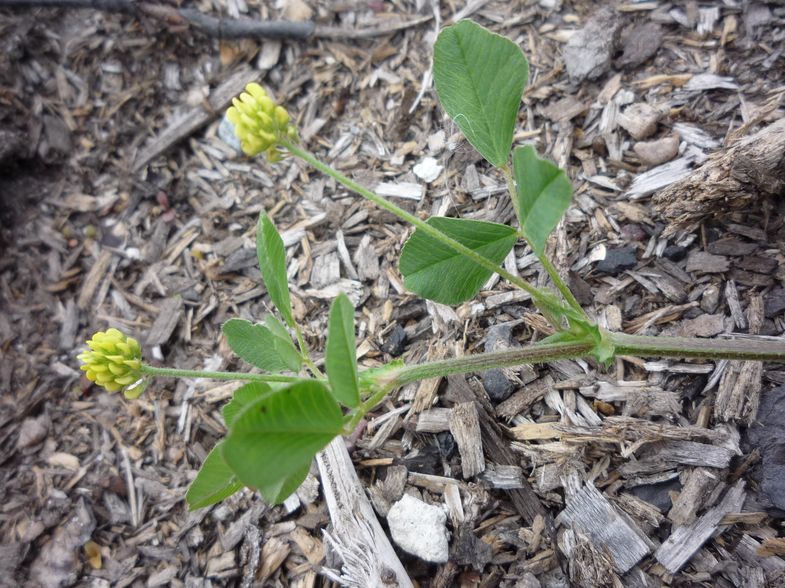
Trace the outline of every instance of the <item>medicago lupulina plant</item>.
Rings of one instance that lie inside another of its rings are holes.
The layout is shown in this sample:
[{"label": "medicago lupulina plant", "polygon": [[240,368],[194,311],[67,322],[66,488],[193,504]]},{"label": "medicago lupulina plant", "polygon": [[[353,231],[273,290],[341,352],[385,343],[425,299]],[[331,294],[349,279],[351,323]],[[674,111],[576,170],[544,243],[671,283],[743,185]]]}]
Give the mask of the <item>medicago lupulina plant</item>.
[{"label": "medicago lupulina plant", "polygon": [[[269,503],[283,502],[305,479],[314,456],[337,435],[349,435],[372,408],[397,387],[422,379],[569,358],[590,357],[605,365],[618,355],[785,361],[785,343],[778,341],[722,340],[637,336],[603,330],[585,313],[546,255],[546,241],[570,204],[573,189],[565,172],[539,156],[531,145],[512,147],[517,114],[528,75],[528,63],[518,45],[470,21],[462,21],[441,31],[434,48],[434,81],[441,104],[475,149],[505,177],[519,227],[462,218],[431,217],[425,222],[351,180],[299,146],[297,132],[286,109],[275,103],[261,86],[251,83],[226,114],[247,156],[264,155],[272,163],[286,156],[298,157],[357,194],[414,226],[415,230],[402,249],[399,266],[406,288],[427,299],[452,306],[472,299],[494,273],[527,292],[556,334],[528,347],[413,365],[395,362],[380,368],[357,370],[354,309],[346,294],[339,295],[330,307],[323,373],[314,361],[292,312],[283,241],[269,217],[262,213],[256,229],[258,261],[266,289],[278,316],[270,314],[259,325],[242,319],[229,319],[221,328],[232,351],[261,373],[211,372],[159,368],[144,364],[139,343],[115,329],[95,334],[79,357],[88,378],[110,391],[123,390],[128,398],[139,396],[152,376],[195,377],[245,381],[222,411],[228,435],[212,449],[186,495],[191,510],[208,506],[247,486],[257,489]],[[527,243],[551,278],[554,290],[537,288],[506,270],[500,265],[520,239]]]}]

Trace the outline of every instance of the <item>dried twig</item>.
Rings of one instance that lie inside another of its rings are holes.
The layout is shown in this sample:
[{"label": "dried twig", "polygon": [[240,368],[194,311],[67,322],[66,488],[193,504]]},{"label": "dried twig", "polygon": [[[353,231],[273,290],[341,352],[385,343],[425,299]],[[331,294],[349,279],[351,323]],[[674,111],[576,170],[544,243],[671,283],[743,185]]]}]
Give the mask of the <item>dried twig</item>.
[{"label": "dried twig", "polygon": [[215,17],[201,12],[197,10],[147,2],[138,2],[134,0],[0,0],[0,8],[35,8],[50,7],[74,9],[89,8],[102,11],[144,15],[164,21],[171,26],[191,27],[209,36],[224,39],[255,38],[260,39],[285,38],[294,39],[325,38],[356,39],[377,37],[403,30],[430,21],[434,16],[429,15],[376,27],[348,29],[318,25],[314,22],[276,21],[258,21],[250,19],[236,19]]}]

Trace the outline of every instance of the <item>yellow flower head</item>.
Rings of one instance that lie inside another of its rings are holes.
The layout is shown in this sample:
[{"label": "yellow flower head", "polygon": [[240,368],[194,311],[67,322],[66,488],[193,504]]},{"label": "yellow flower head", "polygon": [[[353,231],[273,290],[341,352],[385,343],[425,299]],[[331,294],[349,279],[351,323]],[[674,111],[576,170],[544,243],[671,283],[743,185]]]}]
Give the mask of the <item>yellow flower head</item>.
[{"label": "yellow flower head", "polygon": [[[142,376],[141,347],[137,340],[127,336],[115,328],[111,328],[106,331],[95,333],[91,339],[86,342],[90,350],[85,351],[78,355],[78,359],[84,364],[80,368],[86,372],[87,379],[98,384],[110,392],[115,392],[126,388],[140,380]],[[126,396],[137,397],[141,392],[136,385]]]},{"label": "yellow flower head", "polygon": [[258,83],[250,83],[239,97],[233,99],[233,106],[228,109],[226,116],[234,127],[235,134],[241,142],[241,146],[244,153],[252,157],[264,151],[270,161],[275,162],[281,160],[281,154],[277,148],[282,139],[293,141],[297,140],[296,128],[290,123],[290,117],[286,109],[274,103],[265,90]]}]

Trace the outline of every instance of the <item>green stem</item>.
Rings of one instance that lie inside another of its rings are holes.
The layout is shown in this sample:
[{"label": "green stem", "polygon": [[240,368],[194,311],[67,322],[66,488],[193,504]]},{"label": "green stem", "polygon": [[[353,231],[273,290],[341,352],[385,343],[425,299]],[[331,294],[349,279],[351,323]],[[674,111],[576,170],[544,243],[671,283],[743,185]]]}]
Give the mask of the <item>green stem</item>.
[{"label": "green stem", "polygon": [[499,275],[513,284],[530,294],[536,304],[549,304],[547,297],[539,290],[466,246],[451,238],[415,216],[360,185],[333,168],[323,163],[310,153],[283,139],[279,144],[323,173],[333,178],[350,190],[362,196],[383,209],[414,226],[421,231],[466,257],[475,263]]},{"label": "green stem", "polygon": [[697,338],[631,335],[620,333],[607,333],[615,348],[615,354],[648,357],[667,357],[684,359],[689,358],[715,360],[723,359],[734,360],[752,360],[785,362],[785,341],[769,341],[718,339],[701,339]]},{"label": "green stem", "polygon": [[[589,320],[585,312],[566,284],[558,273],[556,269],[546,256],[537,254],[539,260],[550,277],[555,286],[569,305],[579,313],[583,317]],[[507,187],[516,216],[520,221],[521,217],[518,205],[517,191],[515,185],[512,172],[509,166],[505,164],[501,169],[506,181]],[[522,226],[519,230],[519,235],[526,240],[532,249],[536,253],[534,248],[525,233]]]},{"label": "green stem", "polygon": [[492,369],[518,366],[522,364],[541,363],[587,356],[593,348],[593,342],[574,342],[570,343],[538,344],[518,349],[486,353],[436,361],[410,366],[404,366],[383,374],[377,383],[378,389],[353,411],[350,419],[344,426],[345,434],[351,433],[364,416],[380,402],[394,389],[409,383],[430,378],[447,376],[457,374],[486,371]]},{"label": "green stem", "polygon": [[538,257],[541,263],[556,287],[570,306],[588,320],[588,317],[583,309],[569,288],[558,273],[558,272],[547,257],[543,255]]},{"label": "green stem", "polygon": [[302,358],[306,365],[315,377],[322,378],[323,374],[315,364],[310,356],[310,351],[298,324],[294,324],[294,328],[296,337],[300,351],[301,358]]},{"label": "green stem", "polygon": [[241,380],[263,382],[272,382],[291,383],[301,381],[302,377],[276,374],[260,374],[233,372],[224,372],[210,371],[190,370],[167,368],[160,368],[142,364],[141,371],[144,375],[171,377],[196,378],[202,378],[222,380]]},{"label": "green stem", "polygon": [[594,342],[583,342],[537,344],[525,347],[497,352],[490,352],[402,367],[391,374],[395,387],[400,386],[420,380],[457,374],[486,371],[491,369],[512,367],[528,364],[546,363],[563,359],[571,359],[588,356],[594,346]]},{"label": "green stem", "polygon": [[356,408],[351,414],[351,418],[345,423],[343,433],[345,435],[351,434],[365,415],[385,398],[398,384],[387,384],[376,391]]}]

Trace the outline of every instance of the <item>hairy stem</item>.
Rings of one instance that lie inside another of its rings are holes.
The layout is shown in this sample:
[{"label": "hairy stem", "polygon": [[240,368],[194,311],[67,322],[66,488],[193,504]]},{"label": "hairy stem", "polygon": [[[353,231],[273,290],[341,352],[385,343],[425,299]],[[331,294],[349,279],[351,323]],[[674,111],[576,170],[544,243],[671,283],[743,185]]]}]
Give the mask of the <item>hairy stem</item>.
[{"label": "hairy stem", "polygon": [[578,342],[537,344],[521,348],[496,352],[492,352],[436,361],[410,366],[405,366],[393,372],[394,383],[396,387],[419,380],[456,374],[486,371],[490,369],[512,367],[527,364],[544,363],[564,359],[570,359],[588,356],[594,346],[593,342]]},{"label": "hairy stem", "polygon": [[315,377],[320,378],[324,377],[322,373],[310,357],[310,350],[305,340],[299,325],[295,324],[294,326],[296,338],[300,351],[301,357],[306,365]]},{"label": "hairy stem", "polygon": [[190,370],[155,367],[143,364],[141,368],[141,372],[146,375],[155,376],[193,378],[202,378],[222,380],[241,380],[261,382],[268,382],[291,383],[301,381],[303,378],[296,376],[289,376],[277,374],[261,374],[234,372],[224,372],[212,371]]},{"label": "hairy stem", "polygon": [[785,340],[771,341],[736,339],[701,339],[697,338],[631,335],[620,333],[607,333],[615,348],[615,354],[648,357],[662,357],[707,359],[752,360],[785,362]]}]

